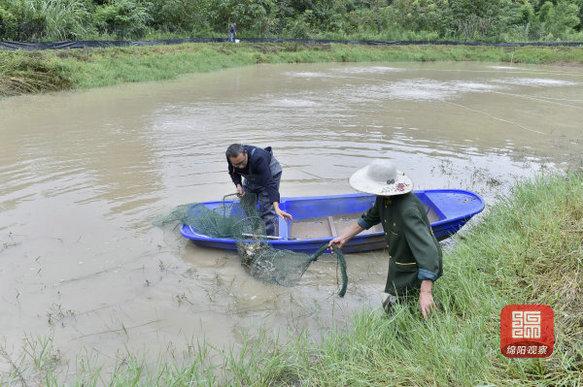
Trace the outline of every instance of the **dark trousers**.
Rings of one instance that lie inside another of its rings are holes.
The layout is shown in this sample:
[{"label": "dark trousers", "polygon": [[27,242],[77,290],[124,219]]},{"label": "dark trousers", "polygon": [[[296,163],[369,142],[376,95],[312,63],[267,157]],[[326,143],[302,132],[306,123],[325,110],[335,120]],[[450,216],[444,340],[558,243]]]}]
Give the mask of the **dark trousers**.
[{"label": "dark trousers", "polygon": [[[244,187],[245,191],[257,194],[258,200],[259,214],[265,224],[265,234],[271,236],[276,235],[278,222],[277,216],[273,204],[270,200],[266,190],[262,188],[253,186],[246,181],[245,180]],[[278,192],[281,178],[281,173],[279,173],[272,178],[276,181]]]}]

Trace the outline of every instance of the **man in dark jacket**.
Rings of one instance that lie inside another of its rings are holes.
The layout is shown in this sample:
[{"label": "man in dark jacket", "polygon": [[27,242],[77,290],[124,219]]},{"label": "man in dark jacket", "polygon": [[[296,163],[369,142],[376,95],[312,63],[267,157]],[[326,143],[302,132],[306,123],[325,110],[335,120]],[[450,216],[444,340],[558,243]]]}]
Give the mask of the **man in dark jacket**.
[{"label": "man in dark jacket", "polygon": [[282,169],[278,161],[273,155],[271,146],[264,149],[249,145],[231,144],[226,151],[226,156],[228,163],[228,170],[232,180],[236,187],[239,196],[243,196],[247,191],[258,195],[259,211],[261,217],[265,223],[267,235],[275,235],[277,229],[276,225],[277,219],[276,215],[286,219],[292,220],[292,216],[279,208],[280,196],[279,191]]},{"label": "man in dark jacket", "polygon": [[433,283],[442,275],[442,252],[440,246],[431,229],[424,205],[420,201],[411,191],[413,186],[411,180],[395,167],[391,161],[377,160],[353,174],[350,179],[350,185],[357,190],[376,195],[375,204],[359,220],[341,235],[330,242],[330,246],[342,246],[355,235],[380,223],[382,224],[389,251],[389,268],[382,308],[388,311],[398,299],[419,293],[419,308],[425,319],[434,307],[432,291]]}]

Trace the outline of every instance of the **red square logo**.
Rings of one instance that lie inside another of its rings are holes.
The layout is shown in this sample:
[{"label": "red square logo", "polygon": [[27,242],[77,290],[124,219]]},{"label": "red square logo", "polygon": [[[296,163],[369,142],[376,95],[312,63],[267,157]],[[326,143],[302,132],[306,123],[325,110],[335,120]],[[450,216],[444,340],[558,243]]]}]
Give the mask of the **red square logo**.
[{"label": "red square logo", "polygon": [[510,358],[539,358],[548,357],[552,354],[554,347],[554,313],[552,308],[547,305],[531,304],[514,304],[505,306],[500,313],[500,348],[503,355]]}]

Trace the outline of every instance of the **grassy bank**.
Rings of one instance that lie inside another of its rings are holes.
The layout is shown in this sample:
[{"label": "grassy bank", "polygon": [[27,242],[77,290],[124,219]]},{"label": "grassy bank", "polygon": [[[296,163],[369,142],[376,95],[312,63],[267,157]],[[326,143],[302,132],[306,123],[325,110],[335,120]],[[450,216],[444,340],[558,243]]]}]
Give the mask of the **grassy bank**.
[{"label": "grassy bank", "polygon": [[[444,258],[445,276],[436,283],[436,298],[441,304],[440,310],[427,321],[423,321],[415,305],[400,306],[394,315],[388,317],[376,310],[359,314],[348,331],[330,333],[322,343],[314,343],[301,337],[285,347],[267,340],[246,343],[239,355],[225,354],[223,367],[210,367],[204,349],[192,356],[192,363],[187,365],[165,364],[154,370],[133,359],[116,370],[113,376],[103,376],[95,366],[75,377],[86,385],[109,383],[116,385],[187,385],[191,384],[270,385],[471,385],[484,384],[507,385],[583,385],[583,217],[583,174],[571,174],[565,177],[547,177],[518,186],[510,199],[497,203],[479,225],[466,234]],[[499,352],[499,314],[502,307],[512,303],[546,303],[554,307],[556,344],[554,353],[550,359],[505,359]],[[44,380],[48,384],[60,379],[53,366],[33,373],[33,367],[16,363],[13,372],[5,381]],[[28,359],[28,364],[51,364],[47,361]],[[43,350],[44,356],[50,356],[51,351]]]},{"label": "grassy bank", "polygon": [[583,48],[547,47],[504,48],[498,47],[444,46],[404,46],[382,47],[332,44],[328,45],[309,45],[289,43],[285,44],[187,44],[172,46],[137,47],[31,52],[14,52],[0,51],[0,96],[105,86],[123,83],[171,79],[183,74],[209,71],[261,63],[367,62],[408,61],[475,61],[546,64],[557,63],[583,63]]}]

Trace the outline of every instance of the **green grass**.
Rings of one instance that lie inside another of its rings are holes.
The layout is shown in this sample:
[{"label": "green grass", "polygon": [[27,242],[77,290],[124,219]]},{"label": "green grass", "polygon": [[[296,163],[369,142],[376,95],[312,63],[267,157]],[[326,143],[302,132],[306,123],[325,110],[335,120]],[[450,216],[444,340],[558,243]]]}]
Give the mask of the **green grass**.
[{"label": "green grass", "polygon": [[[132,356],[110,376],[101,374],[97,365],[82,367],[76,377],[78,384],[145,385],[298,385],[475,385],[484,384],[507,385],[554,385],[575,386],[583,383],[583,173],[572,173],[565,176],[545,176],[518,186],[510,198],[497,203],[477,226],[460,238],[444,259],[444,275],[435,285],[435,297],[441,308],[426,321],[422,319],[415,304],[399,306],[393,315],[387,316],[376,310],[364,311],[356,316],[349,330],[331,332],[318,344],[302,336],[283,346],[265,336],[246,341],[239,352],[225,351],[222,364],[210,366],[206,346],[201,344],[192,354],[190,364],[161,363],[156,368],[148,367]],[[556,344],[554,353],[550,359],[506,359],[499,352],[499,314],[502,307],[513,303],[545,303],[554,307]],[[13,371],[4,378],[8,384],[31,379],[56,384],[59,376],[45,341],[43,347],[44,361],[36,355],[13,362]]]},{"label": "green grass", "polygon": [[274,44],[237,44],[216,43],[212,44],[185,44],[170,46],[138,47],[28,52],[14,52],[0,51],[0,96],[4,96],[71,89],[81,89],[113,85],[121,83],[173,79],[183,74],[205,72],[260,63],[370,62],[413,61],[476,61],[547,64],[556,63],[583,63],[583,48],[547,47],[506,48],[500,47],[442,46],[394,46],[382,47],[334,44],[326,45],[309,45],[292,43]]}]

